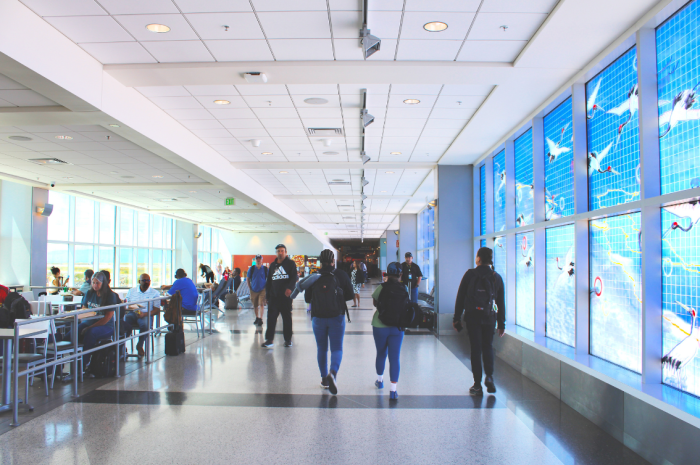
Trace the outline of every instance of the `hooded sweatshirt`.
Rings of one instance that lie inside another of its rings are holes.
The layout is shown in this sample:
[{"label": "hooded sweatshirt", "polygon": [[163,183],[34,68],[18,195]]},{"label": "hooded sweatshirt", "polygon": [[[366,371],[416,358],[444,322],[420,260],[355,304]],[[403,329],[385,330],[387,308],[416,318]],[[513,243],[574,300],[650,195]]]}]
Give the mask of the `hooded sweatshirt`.
[{"label": "hooded sweatshirt", "polygon": [[292,299],[285,296],[286,288],[293,292],[298,278],[296,264],[287,256],[281,264],[274,260],[269,269],[265,288],[266,294],[268,300],[275,299]]}]

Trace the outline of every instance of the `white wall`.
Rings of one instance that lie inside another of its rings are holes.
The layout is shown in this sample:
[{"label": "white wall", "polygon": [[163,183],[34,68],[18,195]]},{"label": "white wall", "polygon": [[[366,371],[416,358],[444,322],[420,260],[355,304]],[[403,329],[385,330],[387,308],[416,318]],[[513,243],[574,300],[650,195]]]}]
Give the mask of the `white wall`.
[{"label": "white wall", "polygon": [[175,260],[173,272],[180,268],[184,269],[188,276],[192,277],[196,276],[195,270],[196,270],[197,251],[196,247],[197,241],[195,237],[197,230],[197,225],[180,221],[175,221]]},{"label": "white wall", "polygon": [[[225,248],[230,255],[249,255],[260,254],[275,255],[275,246],[281,243],[285,244],[289,255],[310,255],[315,256],[319,254],[324,247],[315,237],[308,233],[236,233],[228,231],[221,231],[221,237]],[[219,251],[223,254],[223,250]]]},{"label": "white wall", "polygon": [[4,285],[29,285],[31,269],[32,191],[32,187],[0,179],[0,282]]}]

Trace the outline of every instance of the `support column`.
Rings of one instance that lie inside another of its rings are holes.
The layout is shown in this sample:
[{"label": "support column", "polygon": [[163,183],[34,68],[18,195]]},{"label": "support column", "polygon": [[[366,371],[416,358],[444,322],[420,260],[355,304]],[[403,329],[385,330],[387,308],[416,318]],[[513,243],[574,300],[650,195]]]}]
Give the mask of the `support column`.
[{"label": "support column", "polygon": [[474,165],[438,165],[438,203],[436,219],[436,227],[437,259],[435,264],[436,288],[436,308],[438,312],[438,326],[439,334],[452,334],[452,318],[457,291],[462,278],[468,268],[473,267],[474,259],[474,188]]},{"label": "support column", "polygon": [[[486,211],[486,234],[490,234],[494,233],[494,195],[493,170],[494,172],[493,163],[493,156],[488,156],[485,161],[485,173],[486,191],[485,195]],[[489,247],[493,247],[493,241],[492,239],[486,242]]]},{"label": "support column", "polygon": [[[545,337],[546,321],[546,241],[544,228],[536,228],[534,232],[535,259],[534,268],[534,331],[536,339]],[[532,119],[533,163],[534,223],[538,224],[545,221],[545,193],[544,138],[543,119],[540,115]]]},{"label": "support column", "polygon": [[184,269],[190,278],[196,281],[196,267],[197,253],[195,236],[197,231],[197,225],[177,220],[175,222],[175,260],[174,271],[180,268]]},{"label": "support column", "polygon": [[386,271],[386,265],[388,264],[387,259],[387,233],[389,232],[385,231],[380,238],[380,244],[379,261],[378,266],[380,271]]},{"label": "support column", "polygon": [[47,265],[48,261],[47,254],[48,226],[48,217],[41,216],[36,210],[38,206],[42,207],[48,203],[48,190],[40,188],[32,188],[31,216],[31,276],[30,281],[32,286],[45,286],[47,283]]},{"label": "support column", "polygon": [[387,265],[393,262],[397,262],[401,263],[398,257],[398,250],[397,241],[401,242],[400,241],[400,235],[396,234],[396,230],[392,229],[388,229],[386,233],[387,239],[386,249],[387,257]]},{"label": "support column", "polygon": [[[31,238],[32,222],[32,188],[26,185],[0,179],[0,283],[7,285],[21,285],[26,286],[30,285],[31,267],[31,256],[32,242]],[[44,243],[44,255],[47,247]],[[44,261],[44,276],[46,264]]]},{"label": "support column", "polygon": [[415,262],[417,250],[417,214],[400,214],[399,217],[400,244],[399,249],[399,261],[403,263],[404,259],[405,253],[412,252]]}]

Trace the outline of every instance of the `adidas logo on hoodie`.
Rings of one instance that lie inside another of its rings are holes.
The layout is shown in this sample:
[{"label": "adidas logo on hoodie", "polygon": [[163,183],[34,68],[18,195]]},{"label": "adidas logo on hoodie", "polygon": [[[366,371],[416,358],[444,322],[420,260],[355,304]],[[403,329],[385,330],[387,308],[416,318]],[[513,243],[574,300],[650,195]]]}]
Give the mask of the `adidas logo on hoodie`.
[{"label": "adidas logo on hoodie", "polygon": [[273,281],[278,280],[285,280],[289,278],[289,277],[285,270],[282,266],[281,266],[276,269],[271,278]]}]

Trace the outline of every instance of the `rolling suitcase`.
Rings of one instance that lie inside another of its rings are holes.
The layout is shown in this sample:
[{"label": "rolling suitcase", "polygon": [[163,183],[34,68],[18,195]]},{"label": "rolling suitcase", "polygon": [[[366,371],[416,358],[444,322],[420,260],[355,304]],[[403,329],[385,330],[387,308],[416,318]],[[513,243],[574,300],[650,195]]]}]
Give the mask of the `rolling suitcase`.
[{"label": "rolling suitcase", "polygon": [[185,344],[184,333],[181,329],[170,332],[165,334],[165,351],[166,355],[176,356],[180,354],[185,352]]}]

